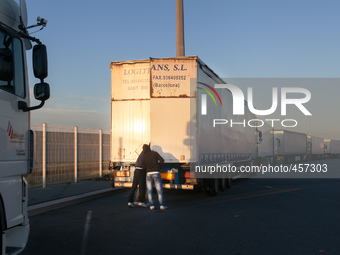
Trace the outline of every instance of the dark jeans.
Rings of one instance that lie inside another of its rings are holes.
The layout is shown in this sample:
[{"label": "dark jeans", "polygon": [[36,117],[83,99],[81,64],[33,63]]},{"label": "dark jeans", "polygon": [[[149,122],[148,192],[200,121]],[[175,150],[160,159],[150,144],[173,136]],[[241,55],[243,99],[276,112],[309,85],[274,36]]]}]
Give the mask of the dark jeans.
[{"label": "dark jeans", "polygon": [[133,202],[134,195],[138,185],[139,185],[138,199],[137,197],[136,200],[136,201],[141,202],[145,202],[146,183],[146,171],[141,169],[137,169],[134,171],[134,175],[132,187],[130,193],[128,202]]}]

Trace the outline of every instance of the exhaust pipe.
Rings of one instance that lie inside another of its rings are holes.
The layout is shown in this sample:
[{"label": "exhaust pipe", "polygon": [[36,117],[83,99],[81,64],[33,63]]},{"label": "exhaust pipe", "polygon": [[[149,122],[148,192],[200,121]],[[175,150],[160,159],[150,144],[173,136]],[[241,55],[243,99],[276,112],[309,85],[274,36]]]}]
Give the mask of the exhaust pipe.
[{"label": "exhaust pipe", "polygon": [[185,56],[184,37],[184,21],[183,4],[183,0],[176,0],[176,56],[179,57]]}]

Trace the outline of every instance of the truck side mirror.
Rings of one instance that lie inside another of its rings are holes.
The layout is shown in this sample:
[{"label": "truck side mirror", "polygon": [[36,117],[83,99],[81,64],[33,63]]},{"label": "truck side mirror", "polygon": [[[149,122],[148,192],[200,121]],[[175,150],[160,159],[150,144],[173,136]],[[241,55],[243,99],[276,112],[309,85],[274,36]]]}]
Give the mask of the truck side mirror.
[{"label": "truck side mirror", "polygon": [[278,138],[276,138],[276,146],[279,147],[280,147],[281,143],[280,139]]},{"label": "truck side mirror", "polygon": [[262,131],[259,131],[257,128],[256,131],[258,134],[258,139],[257,144],[259,144],[263,141],[262,136]]},{"label": "truck side mirror", "polygon": [[35,77],[41,79],[39,80],[44,80],[48,75],[48,68],[47,53],[46,46],[43,44],[38,44],[33,47],[33,69]]},{"label": "truck side mirror", "polygon": [[39,44],[34,46],[33,51],[33,69],[35,77],[40,79],[42,81],[39,83],[34,85],[34,93],[35,99],[36,99],[42,102],[38,106],[28,107],[26,102],[22,101],[18,101],[18,109],[22,110],[25,112],[33,110],[40,109],[44,104],[47,99],[49,99],[50,95],[50,89],[49,84],[48,84],[43,81],[47,76],[48,75],[47,56],[46,46],[42,44]]},{"label": "truck side mirror", "polygon": [[49,84],[48,84],[44,82],[36,84],[35,83],[34,89],[34,93],[35,99],[42,101],[46,101],[50,96],[50,89]]}]

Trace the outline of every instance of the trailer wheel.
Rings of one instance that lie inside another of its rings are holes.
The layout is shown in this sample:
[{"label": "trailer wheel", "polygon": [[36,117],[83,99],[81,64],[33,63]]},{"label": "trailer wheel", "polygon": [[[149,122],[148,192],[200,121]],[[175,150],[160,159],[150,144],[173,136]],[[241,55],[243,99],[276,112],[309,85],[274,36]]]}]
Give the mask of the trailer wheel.
[{"label": "trailer wheel", "polygon": [[232,187],[232,178],[229,176],[230,177],[226,178],[226,188],[229,189]]},{"label": "trailer wheel", "polygon": [[219,179],[215,178],[217,179],[211,179],[210,185],[209,187],[210,195],[212,196],[216,196],[218,194],[219,186]]},{"label": "trailer wheel", "polygon": [[219,188],[219,179],[205,179],[204,182],[204,190],[207,195],[213,196],[217,195]]},{"label": "trailer wheel", "polygon": [[220,180],[219,178],[219,189],[222,193],[223,192],[226,190],[227,186],[227,180],[225,178],[221,178]]}]

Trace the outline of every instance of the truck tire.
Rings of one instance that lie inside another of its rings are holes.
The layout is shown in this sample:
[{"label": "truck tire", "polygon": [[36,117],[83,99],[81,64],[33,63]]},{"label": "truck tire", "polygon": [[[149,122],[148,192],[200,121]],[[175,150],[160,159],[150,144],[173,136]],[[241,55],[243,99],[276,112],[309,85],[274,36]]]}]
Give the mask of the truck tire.
[{"label": "truck tire", "polygon": [[1,232],[0,239],[0,254],[2,254],[3,248],[3,237],[4,231],[6,227],[5,211],[4,209],[2,197],[0,194],[0,234]]},{"label": "truck tire", "polygon": [[218,194],[219,188],[219,179],[215,178],[217,179],[211,179],[209,190],[210,190],[210,195],[212,196],[216,196]]},{"label": "truck tire", "polygon": [[226,189],[230,189],[232,186],[232,178],[229,176],[230,177],[226,178]]},{"label": "truck tire", "polygon": [[225,178],[221,178],[220,180],[219,178],[219,189],[222,193],[223,192],[226,190],[227,186],[227,180]]},{"label": "truck tire", "polygon": [[204,181],[204,185],[205,193],[208,195],[213,196],[217,195],[219,188],[219,179],[205,179]]}]

